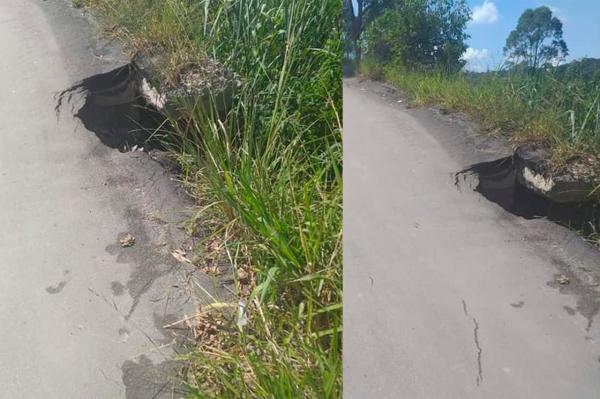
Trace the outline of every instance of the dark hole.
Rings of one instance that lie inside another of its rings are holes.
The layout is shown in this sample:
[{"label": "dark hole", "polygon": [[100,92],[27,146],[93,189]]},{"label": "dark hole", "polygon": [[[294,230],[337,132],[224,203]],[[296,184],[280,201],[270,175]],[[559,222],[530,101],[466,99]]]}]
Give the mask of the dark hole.
[{"label": "dark hole", "polygon": [[[64,104],[71,104],[74,116],[81,120],[86,129],[96,134],[100,141],[107,146],[123,152],[128,151],[135,146],[142,147],[146,150],[157,149],[163,149],[163,141],[166,137],[167,128],[164,117],[146,101],[139,91],[141,79],[141,74],[133,64],[128,64],[109,72],[89,77],[75,84],[58,95],[55,109],[58,114]],[[76,113],[72,101],[77,93],[84,97],[84,104]]]},{"label": "dark hole", "polygon": [[593,202],[569,203],[557,203],[530,190],[518,183],[512,156],[475,164],[454,174],[455,184],[458,188],[470,181],[472,176],[477,177],[477,184],[474,190],[489,200],[497,204],[510,213],[527,219],[531,219],[544,217],[556,223],[563,225],[580,232],[586,236],[590,236],[598,231],[600,222],[600,210],[597,204]]}]

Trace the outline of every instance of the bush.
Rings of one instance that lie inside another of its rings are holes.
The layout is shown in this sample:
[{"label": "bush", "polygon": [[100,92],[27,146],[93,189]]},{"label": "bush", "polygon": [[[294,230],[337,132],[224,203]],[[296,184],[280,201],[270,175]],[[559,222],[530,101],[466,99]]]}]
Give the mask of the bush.
[{"label": "bush", "polygon": [[464,64],[460,57],[466,49],[465,41],[469,36],[463,32],[470,17],[470,12],[464,0],[413,0],[399,3],[389,7],[369,24],[365,32],[366,56],[371,58],[378,62],[387,63],[393,62],[409,68],[430,70],[436,68],[447,72],[458,71]]}]

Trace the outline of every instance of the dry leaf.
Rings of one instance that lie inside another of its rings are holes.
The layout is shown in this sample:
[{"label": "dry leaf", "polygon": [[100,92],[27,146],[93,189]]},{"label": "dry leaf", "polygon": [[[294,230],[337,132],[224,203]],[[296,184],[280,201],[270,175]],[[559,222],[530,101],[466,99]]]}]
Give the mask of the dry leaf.
[{"label": "dry leaf", "polygon": [[184,250],[178,249],[174,251],[171,254],[176,260],[182,263],[193,263],[185,256],[186,254],[186,252]]},{"label": "dry leaf", "polygon": [[205,273],[209,275],[216,276],[220,275],[221,273],[217,266],[218,265],[212,265],[203,267],[201,270]]}]

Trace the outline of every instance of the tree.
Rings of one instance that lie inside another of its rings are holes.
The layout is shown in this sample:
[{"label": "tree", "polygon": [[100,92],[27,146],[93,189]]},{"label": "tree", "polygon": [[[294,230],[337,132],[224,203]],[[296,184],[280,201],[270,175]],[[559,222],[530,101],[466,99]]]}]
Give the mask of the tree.
[{"label": "tree", "polygon": [[396,62],[411,68],[423,68],[428,69],[441,67],[447,71],[454,71],[459,69],[464,65],[464,61],[460,59],[467,47],[465,43],[468,36],[465,32],[465,28],[470,16],[470,11],[464,0],[407,0],[398,1],[370,24],[365,35],[367,50],[370,56],[383,63]]},{"label": "tree", "polygon": [[551,10],[546,6],[542,6],[535,9],[528,9],[523,12],[518,21],[517,27],[508,36],[504,50],[505,55],[509,63],[514,66],[523,63],[531,74],[540,68],[550,64],[562,61],[568,54],[568,48],[563,38],[562,23],[558,18],[553,16]]},{"label": "tree", "polygon": [[[353,52],[357,62],[360,62],[362,54],[361,38],[366,26],[383,11],[383,9],[395,0],[344,0],[344,33],[346,45],[346,52]],[[357,5],[354,7],[353,2]]]}]

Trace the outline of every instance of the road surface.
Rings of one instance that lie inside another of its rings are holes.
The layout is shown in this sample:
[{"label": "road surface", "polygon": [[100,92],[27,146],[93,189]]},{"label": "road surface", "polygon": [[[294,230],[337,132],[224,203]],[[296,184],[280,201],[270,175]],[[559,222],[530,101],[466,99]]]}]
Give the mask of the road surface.
[{"label": "road surface", "polygon": [[[594,318],[600,307],[598,291],[600,264],[597,252],[568,230],[544,220],[526,220],[510,214],[471,190],[455,188],[453,174],[473,163],[502,157],[492,140],[477,138],[465,127],[427,110],[407,110],[400,98],[382,85],[350,79],[344,82],[344,190],[345,250],[344,390],[346,398],[600,398],[600,325]],[[562,273],[570,278],[570,284],[560,285],[555,281]]]},{"label": "road surface", "polygon": [[[122,153],[106,147],[65,110],[58,120],[54,110],[56,94],[84,77],[110,70],[124,63],[121,52],[110,43],[96,40],[90,22],[63,0],[1,0],[0,6],[0,289],[0,398],[53,398],[60,399],[173,397],[172,337],[163,328],[165,321],[173,321],[190,303],[184,305],[181,280],[186,277],[169,252],[184,238],[174,222],[184,219],[177,207],[186,205],[162,168],[143,152]],[[125,233],[133,234],[137,241],[133,247],[121,248],[118,239]]]}]

